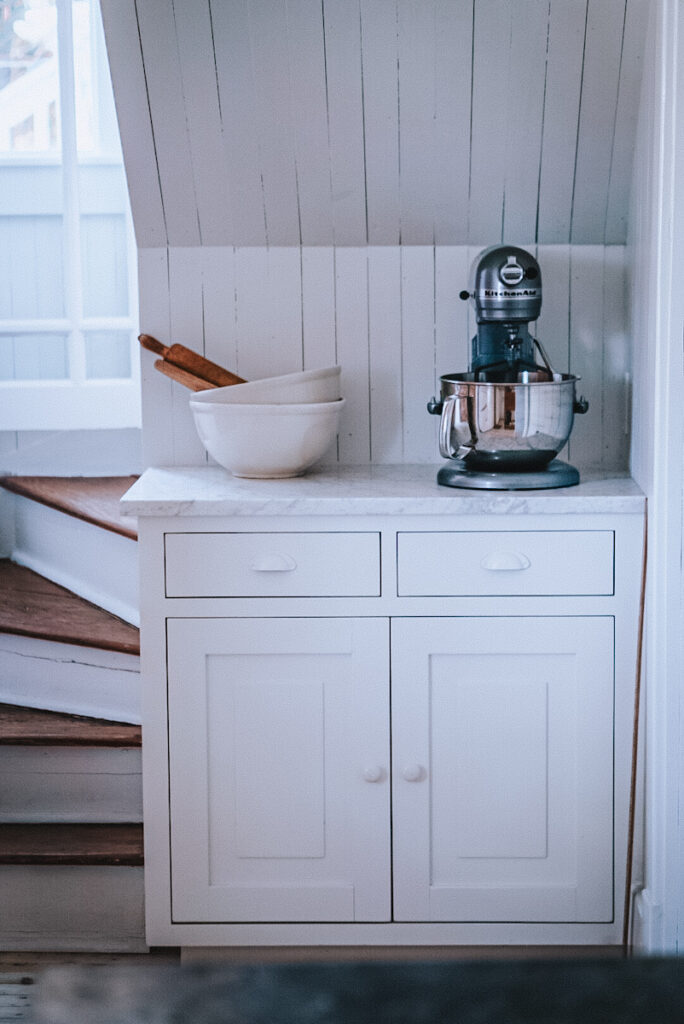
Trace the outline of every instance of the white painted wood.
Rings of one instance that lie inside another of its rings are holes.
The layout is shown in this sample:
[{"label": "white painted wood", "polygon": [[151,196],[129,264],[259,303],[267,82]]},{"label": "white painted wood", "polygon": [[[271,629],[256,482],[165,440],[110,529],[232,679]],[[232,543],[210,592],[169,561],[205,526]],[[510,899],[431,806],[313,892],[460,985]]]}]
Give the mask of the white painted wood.
[{"label": "white painted wood", "polygon": [[[173,448],[170,442],[171,433],[170,416],[172,406],[173,382],[154,369],[155,355],[151,352],[140,349],[141,379],[143,458],[146,465],[164,465],[173,463]],[[165,343],[170,337],[170,290],[168,250],[161,248],[139,248],[138,263],[140,305],[140,331],[150,334]]]},{"label": "white painted wood", "polygon": [[511,24],[509,77],[505,96],[499,96],[498,104],[505,119],[507,135],[503,205],[503,237],[506,241],[519,239],[536,238],[545,90],[548,65],[548,19],[550,7],[546,0],[523,0],[514,6]]},{"label": "white painted wood", "polygon": [[621,55],[620,76],[611,162],[605,237],[606,244],[619,244],[627,238],[630,206],[630,193],[634,176],[635,148],[639,110],[641,77],[634,75],[632,69],[644,66],[644,41],[647,35],[649,11],[653,6],[645,0],[632,0],[626,4],[624,32]]},{"label": "white painted wood", "polygon": [[438,419],[426,414],[426,403],[433,393],[435,378],[435,308],[434,285],[434,248],[428,245],[401,248],[402,375],[403,405],[403,462],[420,462],[437,460],[437,435]]},{"label": "white painted wood", "polygon": [[305,369],[337,365],[337,357],[335,295],[335,252],[332,248],[314,247],[301,248],[301,264],[302,282],[301,287],[303,352]]},{"label": "white painted wood", "polygon": [[604,246],[591,246],[573,247],[571,257],[570,303],[570,372],[582,379],[577,391],[589,401],[588,414],[576,417],[568,448],[570,461],[588,469],[597,469],[605,465],[601,447],[603,412],[603,358],[599,364],[597,357],[602,348],[596,344],[603,331],[605,291],[604,286]]},{"label": "white painted wood", "polygon": [[145,81],[154,133],[154,140],[168,245],[198,245],[200,240],[194,184],[194,170],[187,125],[189,119],[184,98],[173,5],[158,6],[153,0],[136,0],[140,44],[143,56]]},{"label": "white painted wood", "polygon": [[233,237],[224,241],[238,245],[266,245],[267,241],[264,200],[260,177],[260,167],[257,135],[253,130],[256,119],[255,96],[252,79],[253,70],[249,31],[249,3],[241,0],[235,3],[214,3],[210,5],[213,35],[213,52],[200,56],[215,67],[217,78],[224,150],[224,172],[230,185],[233,207]]},{"label": "white painted wood", "polygon": [[[202,354],[204,349],[203,326],[203,290],[201,253],[199,249],[175,247],[168,249],[169,282],[168,286],[170,331],[168,340],[160,339],[166,344],[179,343]],[[206,462],[208,457],[197,435],[189,406],[190,391],[176,382],[171,382],[171,397],[170,424],[173,461],[179,464],[188,464]],[[162,376],[159,372],[153,369],[156,376]]]},{"label": "white painted wood", "polygon": [[614,591],[614,534],[610,531],[513,531],[427,533],[400,531],[397,536],[398,594],[406,596],[491,595],[611,595]]},{"label": "white painted wood", "polygon": [[473,17],[474,5],[464,0],[437,0],[435,7],[435,110],[434,157],[435,169],[434,240],[437,245],[453,244],[457,240],[465,242],[468,238],[468,219],[469,195],[465,183],[469,181],[471,122],[470,76],[473,60]]},{"label": "white painted wood", "polygon": [[[186,0],[175,0],[172,6],[184,109],[193,113],[185,119],[193,177],[192,181],[197,213],[199,244],[210,246],[226,244],[233,239],[233,225],[231,184],[225,171],[224,152],[216,67],[213,50],[213,24],[209,0],[199,3]],[[186,189],[191,194],[190,183],[186,181]]]},{"label": "white painted wood", "polygon": [[338,440],[338,459],[347,463],[367,463],[370,458],[370,389],[369,372],[368,267],[366,250],[339,247],[335,252],[336,344],[336,361],[342,366],[341,391],[346,400],[346,407],[342,410]]},{"label": "white painted wood", "polygon": [[602,0],[601,4],[588,3],[576,154],[574,173],[571,242],[581,240],[583,244],[601,244],[605,238],[611,159],[626,5],[626,0]]},{"label": "white painted wood", "polygon": [[140,696],[139,657],[132,655],[2,633],[0,637],[0,701],[7,703],[132,723],[140,723]]},{"label": "white painted wood", "polygon": [[378,596],[380,592],[380,553],[378,533],[284,533],[276,535],[265,533],[166,533],[165,540],[166,591],[168,597],[218,596],[237,597],[260,596]]},{"label": "white painted wood", "polygon": [[290,248],[239,249],[236,254],[236,327],[238,351],[237,373],[248,380],[293,372],[302,368],[301,260],[298,249]]},{"label": "white painted wood", "polygon": [[373,247],[368,248],[368,315],[370,398],[370,462],[394,463],[402,461],[402,430],[403,408],[402,366],[401,277],[401,250],[397,247]]},{"label": "white painted wood", "polygon": [[137,541],[133,540],[18,495],[15,502],[15,538],[11,556],[13,561],[29,568],[130,623],[139,625]]},{"label": "white painted wood", "polygon": [[86,867],[67,865],[50,866],[38,865],[1,865],[0,870],[0,900],[3,910],[0,926],[0,949],[12,952],[19,949],[27,951],[110,952],[145,952],[147,948],[144,937],[144,916],[143,869],[139,867]]},{"label": "white painted wood", "polygon": [[328,106],[328,141],[331,171],[333,230],[333,241],[338,246],[366,244],[367,240],[367,229],[361,64],[360,0],[325,0],[323,7],[327,102]]},{"label": "white painted wood", "polygon": [[399,81],[397,71],[399,57],[398,44],[398,13],[396,0],[361,0],[361,40],[366,204],[367,210],[367,238],[370,246],[398,245],[400,241],[399,171]]},{"label": "white painted wood", "polygon": [[101,6],[107,49],[129,187],[129,193],[138,247],[154,247],[167,244],[167,236],[158,165],[158,158],[149,106],[149,99],[141,50],[137,11],[135,0],[104,0]]},{"label": "white painted wood", "polygon": [[238,364],[238,342],[237,327],[235,254],[233,249],[223,246],[208,246],[204,245],[201,250],[202,272],[202,319],[204,343],[204,355],[212,361],[234,372]]},{"label": "white painted wood", "polygon": [[629,458],[630,423],[629,389],[631,362],[629,347],[624,343],[629,336],[627,325],[628,277],[625,248],[620,246],[607,246],[604,251],[604,283],[602,367],[602,465],[628,464]]},{"label": "white painted wood", "polygon": [[140,750],[123,748],[82,748],[26,746],[0,746],[0,823],[44,822],[125,823],[142,822],[142,782]]},{"label": "white painted wood", "polygon": [[537,238],[540,243],[567,243],[570,239],[572,213],[573,189],[583,59],[588,0],[565,0],[550,4],[549,13],[547,54],[541,160],[539,186]]},{"label": "white painted wood", "polygon": [[288,0],[286,8],[290,72],[289,77],[296,167],[299,240],[304,246],[331,246],[333,241],[332,188],[329,147],[326,66],[323,31],[324,7],[318,0]]},{"label": "white painted wood", "polygon": [[417,4],[409,0],[397,0],[398,48],[398,70],[399,148],[400,242],[406,245],[432,245],[435,240],[435,210],[437,167],[434,160],[435,118],[435,69],[436,49],[434,4]]},{"label": "white painted wood", "polygon": [[[396,920],[612,921],[613,621],[607,618],[403,620],[393,630],[393,807],[395,914]],[[401,766],[415,762],[423,767],[418,781],[407,780]]]},{"label": "white painted wood", "polygon": [[[173,914],[175,921],[306,920],[388,920],[390,915],[389,844],[388,626],[381,620],[175,620],[169,621],[169,687]],[[363,774],[368,765],[381,767],[378,783],[366,782]],[[185,827],[190,813],[194,822],[192,833]]]}]

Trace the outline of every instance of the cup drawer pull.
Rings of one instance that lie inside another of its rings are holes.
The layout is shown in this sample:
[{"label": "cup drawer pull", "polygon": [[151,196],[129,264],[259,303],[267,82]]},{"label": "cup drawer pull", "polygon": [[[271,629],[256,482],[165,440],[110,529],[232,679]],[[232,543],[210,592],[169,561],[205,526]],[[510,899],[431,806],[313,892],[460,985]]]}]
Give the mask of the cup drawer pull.
[{"label": "cup drawer pull", "polygon": [[269,554],[257,557],[251,566],[252,570],[258,572],[291,572],[297,568],[297,563],[291,556],[284,554]]},{"label": "cup drawer pull", "polygon": [[480,562],[481,567],[490,571],[520,571],[529,568],[531,563],[529,558],[524,554],[520,552],[510,551],[495,551],[486,555]]}]

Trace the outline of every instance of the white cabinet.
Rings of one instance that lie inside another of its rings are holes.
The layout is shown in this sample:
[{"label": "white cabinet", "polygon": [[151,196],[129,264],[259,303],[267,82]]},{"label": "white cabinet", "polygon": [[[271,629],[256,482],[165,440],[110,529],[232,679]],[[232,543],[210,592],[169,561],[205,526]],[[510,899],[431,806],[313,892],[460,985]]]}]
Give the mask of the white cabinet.
[{"label": "white cabinet", "polygon": [[140,516],[147,926],[149,944],[190,946],[324,944],[616,944],[621,942],[643,519],[643,503],[594,514],[534,514],[527,495],[523,514],[474,514],[470,497],[464,514],[411,514],[408,498],[399,513],[246,515],[242,483],[231,516],[224,499],[214,515],[193,515],[187,502],[178,516]]},{"label": "white cabinet", "polygon": [[169,619],[168,626],[169,733],[173,920],[178,922],[301,921],[390,921],[389,718],[388,622],[383,619],[244,619]]},{"label": "white cabinet", "polygon": [[397,921],[611,921],[613,916],[612,869],[613,803],[613,619],[608,617],[400,619],[393,622],[392,658],[393,820],[394,914]]}]

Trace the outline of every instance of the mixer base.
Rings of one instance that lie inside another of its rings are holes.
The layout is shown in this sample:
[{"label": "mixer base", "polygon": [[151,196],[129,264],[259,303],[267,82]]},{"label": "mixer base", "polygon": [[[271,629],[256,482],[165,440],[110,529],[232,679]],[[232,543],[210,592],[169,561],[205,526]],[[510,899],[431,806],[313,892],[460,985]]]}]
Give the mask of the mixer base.
[{"label": "mixer base", "polygon": [[577,469],[565,462],[554,460],[543,470],[527,472],[485,472],[468,470],[463,462],[451,462],[441,467],[437,476],[437,482],[445,486],[476,489],[509,490],[545,489],[572,486],[579,483],[579,473]]}]

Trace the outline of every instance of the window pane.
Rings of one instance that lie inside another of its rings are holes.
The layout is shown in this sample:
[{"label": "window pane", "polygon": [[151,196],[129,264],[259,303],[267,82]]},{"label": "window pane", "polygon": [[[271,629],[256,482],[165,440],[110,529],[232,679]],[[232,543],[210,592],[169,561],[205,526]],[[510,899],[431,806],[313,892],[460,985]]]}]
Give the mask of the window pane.
[{"label": "window pane", "polygon": [[93,6],[95,0],[72,0],[72,11],[77,148],[80,154],[120,154],[120,146],[110,77],[101,20]]},{"label": "window pane", "polygon": [[57,37],[57,18],[55,0],[0,0],[0,153],[41,152],[58,150],[60,144],[59,113],[59,87]]},{"label": "window pane", "polygon": [[126,316],[128,312],[127,251],[128,243],[124,216],[94,215],[81,217],[83,293],[83,312],[86,317],[99,316]]},{"label": "window pane", "polygon": [[59,318],[65,315],[62,240],[62,218],[58,216],[0,216],[0,318],[11,319]]},{"label": "window pane", "polygon": [[65,334],[23,334],[11,336],[0,334],[0,380],[62,380],[68,378],[68,340]]},{"label": "window pane", "polygon": [[121,331],[94,331],[85,333],[86,357],[86,378],[91,379],[129,378],[131,374],[131,365],[130,350],[131,340],[129,332]]}]

